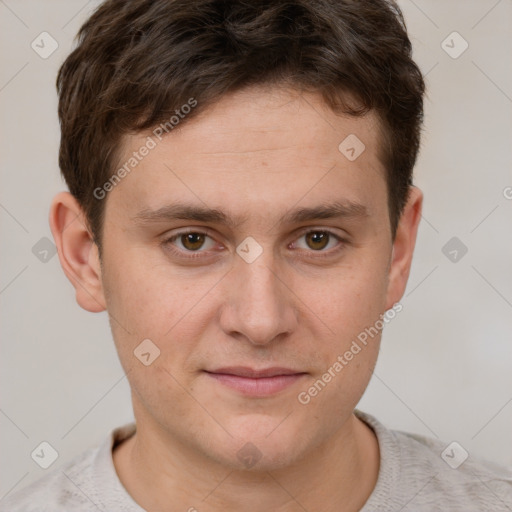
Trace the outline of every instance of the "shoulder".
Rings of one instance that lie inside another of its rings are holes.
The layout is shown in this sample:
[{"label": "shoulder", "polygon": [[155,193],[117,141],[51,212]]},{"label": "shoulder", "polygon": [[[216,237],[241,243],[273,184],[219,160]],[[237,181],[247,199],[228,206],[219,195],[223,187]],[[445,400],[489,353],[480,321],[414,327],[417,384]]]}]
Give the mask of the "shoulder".
[{"label": "shoulder", "polygon": [[134,511],[140,510],[125,491],[117,476],[112,460],[112,448],[115,443],[130,436],[135,431],[135,424],[131,423],[114,429],[101,444],[87,449],[67,463],[61,467],[49,471],[44,476],[22,489],[3,499],[0,503],[0,512],[79,512],[103,510]]},{"label": "shoulder", "polygon": [[91,510],[91,503],[84,494],[80,493],[80,484],[90,478],[90,470],[98,448],[89,448],[62,467],[52,470],[31,484],[7,497],[0,502],[0,512],[52,512],[68,510],[79,511]]},{"label": "shoulder", "polygon": [[397,506],[402,512],[435,510],[456,512],[461,511],[512,511],[512,469],[508,469],[470,454],[462,445],[456,442],[446,442],[428,437],[396,430],[389,430],[373,417],[365,413],[358,411],[356,415],[373,429],[378,437],[381,454],[381,465],[377,484],[365,507],[364,512],[376,510],[393,510]]},{"label": "shoulder", "polygon": [[439,507],[442,503],[445,510],[512,511],[512,470],[500,466],[470,454],[462,445],[455,441],[445,442],[427,437],[399,431],[392,431],[400,447],[403,474],[411,476],[405,478],[412,484],[413,479],[422,483],[422,487],[415,486],[416,493],[413,499],[424,506]]}]

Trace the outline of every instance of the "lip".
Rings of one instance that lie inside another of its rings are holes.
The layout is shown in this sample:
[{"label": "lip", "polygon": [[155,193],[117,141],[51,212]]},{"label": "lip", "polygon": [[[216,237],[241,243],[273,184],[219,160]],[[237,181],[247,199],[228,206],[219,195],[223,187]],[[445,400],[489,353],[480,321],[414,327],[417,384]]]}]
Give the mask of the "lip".
[{"label": "lip", "polygon": [[227,367],[209,371],[205,371],[206,375],[214,379],[218,382],[247,396],[267,396],[276,393],[285,389],[304,377],[307,373],[287,368],[277,367],[262,369],[255,369],[248,367]]},{"label": "lip", "polygon": [[213,370],[208,370],[208,373],[219,374],[227,374],[241,377],[254,378],[273,377],[283,375],[292,375],[304,373],[299,371],[283,367],[272,367],[261,369],[254,369],[250,367],[238,366],[234,366],[230,367],[225,367]]}]

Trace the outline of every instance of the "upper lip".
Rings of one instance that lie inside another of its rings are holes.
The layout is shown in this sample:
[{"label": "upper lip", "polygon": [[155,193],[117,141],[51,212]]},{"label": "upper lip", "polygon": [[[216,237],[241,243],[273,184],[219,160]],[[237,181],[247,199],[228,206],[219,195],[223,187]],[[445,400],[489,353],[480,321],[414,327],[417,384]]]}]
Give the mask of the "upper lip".
[{"label": "upper lip", "polygon": [[222,374],[226,374],[250,378],[255,378],[272,377],[282,375],[289,375],[306,373],[291,369],[282,367],[273,367],[261,369],[255,369],[248,367],[235,366],[237,367],[225,367],[212,370],[207,370],[208,373]]}]

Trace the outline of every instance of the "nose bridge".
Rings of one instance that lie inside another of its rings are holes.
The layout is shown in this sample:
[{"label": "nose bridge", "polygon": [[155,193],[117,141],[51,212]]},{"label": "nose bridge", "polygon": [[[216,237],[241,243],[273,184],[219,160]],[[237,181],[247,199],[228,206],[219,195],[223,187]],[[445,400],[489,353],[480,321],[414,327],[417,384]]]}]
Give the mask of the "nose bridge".
[{"label": "nose bridge", "polygon": [[261,345],[269,343],[279,335],[290,331],[293,327],[295,317],[286,287],[280,278],[273,252],[270,248],[265,248],[257,258],[250,262],[241,257],[236,260],[231,276],[233,289],[229,303],[230,312],[228,316],[229,320],[224,327],[232,333],[237,332],[248,338],[252,343]]}]

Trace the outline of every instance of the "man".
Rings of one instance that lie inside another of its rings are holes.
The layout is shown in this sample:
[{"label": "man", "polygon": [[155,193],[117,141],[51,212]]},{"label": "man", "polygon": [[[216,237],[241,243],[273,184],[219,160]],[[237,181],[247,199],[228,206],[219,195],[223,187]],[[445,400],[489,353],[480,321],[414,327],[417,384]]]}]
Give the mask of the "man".
[{"label": "man", "polygon": [[209,511],[351,511],[512,510],[512,473],[471,457],[454,469],[440,457],[447,443],[386,429],[375,417],[355,409],[371,378],[378,354],[382,327],[399,312],[408,277],[421,213],[422,193],[411,181],[420,141],[424,86],[398,6],[386,1],[295,0],[249,3],[214,0],[110,0],[102,4],[80,30],[78,45],[58,72],[59,108],[62,135],[59,165],[71,191],[58,194],[51,205],[50,223],[63,269],[74,286],[79,306],[91,312],[108,311],[115,345],[130,384],[136,423],[116,429],[102,444],[4,502],[2,510]]}]

